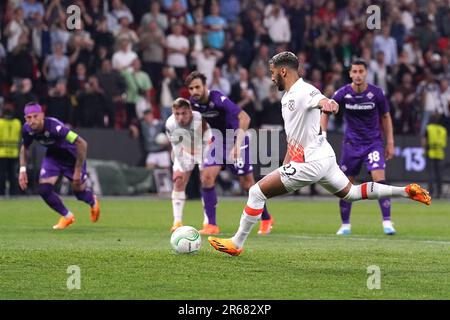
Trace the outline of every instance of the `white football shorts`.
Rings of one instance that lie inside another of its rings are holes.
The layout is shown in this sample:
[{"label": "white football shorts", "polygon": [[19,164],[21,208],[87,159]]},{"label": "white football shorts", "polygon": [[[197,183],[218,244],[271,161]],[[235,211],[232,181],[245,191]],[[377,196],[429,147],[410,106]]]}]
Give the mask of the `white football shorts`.
[{"label": "white football shorts", "polygon": [[317,183],[333,194],[345,188],[349,182],[349,180],[339,167],[336,161],[336,157],[329,157],[305,163],[291,162],[279,168],[278,169],[283,184],[288,192],[292,192],[314,183]]}]

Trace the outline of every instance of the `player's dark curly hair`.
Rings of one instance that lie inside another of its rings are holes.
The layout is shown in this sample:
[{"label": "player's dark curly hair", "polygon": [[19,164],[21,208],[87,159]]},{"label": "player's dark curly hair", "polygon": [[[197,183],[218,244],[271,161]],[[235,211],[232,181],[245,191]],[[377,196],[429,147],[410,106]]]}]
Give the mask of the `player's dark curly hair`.
[{"label": "player's dark curly hair", "polygon": [[286,51],[282,52],[275,55],[269,60],[269,64],[273,64],[273,66],[277,68],[280,67],[286,67],[291,69],[297,71],[299,67],[299,62],[297,57],[294,53]]},{"label": "player's dark curly hair", "polygon": [[185,85],[188,86],[189,86],[191,82],[195,79],[199,79],[201,80],[203,85],[207,84],[206,83],[206,76],[203,74],[197,71],[192,71],[187,77],[185,81]]}]

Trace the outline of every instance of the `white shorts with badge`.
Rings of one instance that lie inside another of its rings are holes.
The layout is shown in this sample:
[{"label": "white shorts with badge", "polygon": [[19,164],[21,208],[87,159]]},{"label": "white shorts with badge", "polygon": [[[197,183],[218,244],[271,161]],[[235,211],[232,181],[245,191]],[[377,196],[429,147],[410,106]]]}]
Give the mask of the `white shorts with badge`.
[{"label": "white shorts with badge", "polygon": [[335,157],[328,157],[322,159],[303,163],[295,162],[291,162],[279,168],[278,168],[281,178],[282,183],[288,192],[292,192],[314,183],[318,183],[328,191],[333,194],[334,194],[343,189],[347,186],[349,180],[339,167]]},{"label": "white shorts with badge", "polygon": [[[194,158],[185,157],[184,156],[182,161],[176,157],[175,157],[173,161],[173,172],[179,171],[182,172],[188,172],[193,170],[195,166],[195,165],[199,163],[195,161]],[[199,169],[201,172],[202,168],[202,166],[200,163],[199,165]]]},{"label": "white shorts with badge", "polygon": [[163,151],[159,152],[152,152],[148,153],[146,160],[146,164],[149,165],[155,165],[159,167],[164,168],[170,167],[171,160],[170,159],[170,153],[167,151]]}]

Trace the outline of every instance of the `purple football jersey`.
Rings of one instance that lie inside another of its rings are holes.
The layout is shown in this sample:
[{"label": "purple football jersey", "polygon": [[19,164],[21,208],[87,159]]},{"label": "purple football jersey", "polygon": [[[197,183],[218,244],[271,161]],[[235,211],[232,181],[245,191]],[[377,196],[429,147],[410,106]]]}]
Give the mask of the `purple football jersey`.
[{"label": "purple football jersey", "polygon": [[22,136],[23,144],[27,147],[31,145],[34,139],[35,140],[42,145],[47,148],[46,157],[50,157],[62,162],[71,163],[75,163],[77,151],[76,146],[68,141],[66,137],[70,131],[62,122],[55,118],[47,117],[44,120],[44,128],[42,132],[38,133],[34,133],[30,127],[25,123],[22,130]]},{"label": "purple football jersey", "polygon": [[238,129],[239,125],[238,114],[240,113],[241,109],[226,96],[218,90],[210,90],[207,103],[201,103],[190,97],[190,100],[193,110],[200,112],[203,118],[207,121],[211,128],[220,130],[225,138],[226,136],[226,129]]},{"label": "purple football jersey", "polygon": [[350,83],[337,90],[332,98],[344,109],[344,118],[346,126],[344,141],[351,141],[356,144],[366,145],[371,144],[377,141],[382,141],[382,133],[380,123],[380,116],[389,112],[389,104],[383,92],[379,87],[369,84],[366,90],[360,93],[355,93]]}]

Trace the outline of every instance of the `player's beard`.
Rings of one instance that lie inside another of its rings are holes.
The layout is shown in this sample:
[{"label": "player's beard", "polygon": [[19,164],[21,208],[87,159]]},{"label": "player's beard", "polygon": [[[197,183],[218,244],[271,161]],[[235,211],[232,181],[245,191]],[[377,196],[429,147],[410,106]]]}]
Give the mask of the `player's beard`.
[{"label": "player's beard", "polygon": [[285,84],[283,80],[283,79],[280,74],[277,74],[276,80],[275,82],[279,91],[284,91],[285,89]]}]

